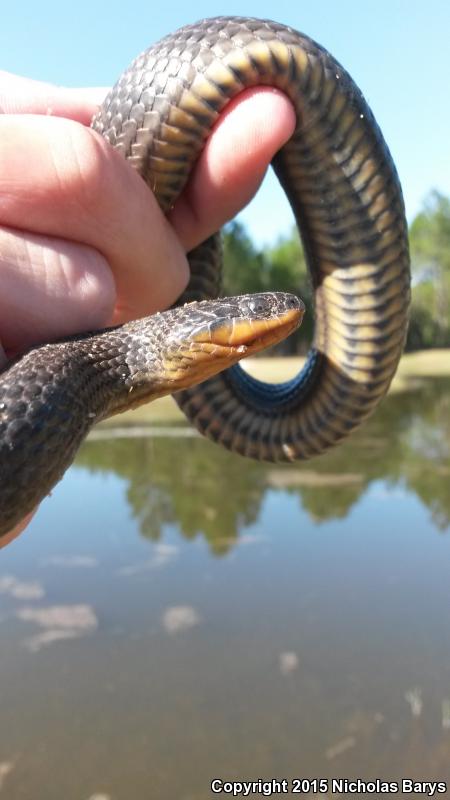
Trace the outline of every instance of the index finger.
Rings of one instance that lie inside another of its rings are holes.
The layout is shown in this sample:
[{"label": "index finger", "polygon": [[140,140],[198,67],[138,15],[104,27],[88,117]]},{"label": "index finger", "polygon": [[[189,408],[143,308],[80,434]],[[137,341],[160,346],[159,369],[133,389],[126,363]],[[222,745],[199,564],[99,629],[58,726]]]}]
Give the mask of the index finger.
[{"label": "index finger", "polygon": [[39,114],[65,117],[79,122],[88,126],[108,91],[107,87],[81,88],[65,88],[19,76],[0,70],[0,113],[7,114]]}]

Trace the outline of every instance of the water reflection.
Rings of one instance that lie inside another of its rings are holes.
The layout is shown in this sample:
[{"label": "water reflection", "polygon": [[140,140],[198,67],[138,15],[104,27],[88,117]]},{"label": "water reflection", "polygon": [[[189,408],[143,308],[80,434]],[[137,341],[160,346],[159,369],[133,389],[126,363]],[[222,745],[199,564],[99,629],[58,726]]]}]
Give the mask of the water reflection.
[{"label": "water reflection", "polygon": [[74,466],[36,516],[28,532],[3,551],[0,564],[0,796],[13,800],[120,800],[124,798],[207,800],[212,778],[228,780],[305,776],[434,780],[450,780],[450,537],[435,534],[449,530],[450,382],[429,381],[410,392],[390,397],[371,421],[343,447],[303,467],[264,465],[237,459],[200,438],[88,441]]},{"label": "water reflection", "polygon": [[44,607],[22,606],[16,612],[16,618],[26,623],[28,622],[41,628],[41,632],[30,635],[23,640],[23,644],[32,652],[38,652],[41,648],[60,640],[77,638],[95,630],[98,624],[97,618],[93,610],[89,605],[83,604],[73,605],[67,606],[48,606]]},{"label": "water reflection", "polygon": [[[240,530],[258,520],[266,493],[270,488],[283,491],[298,498],[301,507],[316,522],[346,517],[372,483],[383,480],[392,490],[394,486],[412,491],[430,511],[435,525],[444,532],[450,524],[450,380],[424,380],[412,390],[390,395],[373,418],[346,443],[312,462],[302,465],[267,465],[238,458],[204,440],[197,438],[134,438],[87,441],[76,462],[94,473],[113,472],[127,481],[127,500],[143,536],[153,540],[160,539],[165,524],[176,524],[186,540],[202,534],[215,554],[227,553],[236,541]],[[199,486],[203,497],[199,503]]]}]

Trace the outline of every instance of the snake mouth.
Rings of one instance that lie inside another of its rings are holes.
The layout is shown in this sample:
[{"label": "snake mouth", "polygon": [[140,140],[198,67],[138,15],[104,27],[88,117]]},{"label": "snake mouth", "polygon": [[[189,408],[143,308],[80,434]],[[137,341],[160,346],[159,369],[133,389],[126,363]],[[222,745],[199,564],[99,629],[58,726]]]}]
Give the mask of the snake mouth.
[{"label": "snake mouth", "polygon": [[195,344],[212,345],[231,353],[235,352],[241,357],[252,354],[283,340],[300,325],[304,314],[304,307],[289,308],[281,313],[266,319],[235,318],[231,320],[218,320],[194,336],[192,340]]}]

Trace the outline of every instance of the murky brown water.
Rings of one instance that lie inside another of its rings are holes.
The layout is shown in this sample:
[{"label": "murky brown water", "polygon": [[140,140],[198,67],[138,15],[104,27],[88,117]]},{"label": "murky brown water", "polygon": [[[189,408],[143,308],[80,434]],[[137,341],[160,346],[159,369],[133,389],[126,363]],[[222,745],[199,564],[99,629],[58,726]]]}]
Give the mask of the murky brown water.
[{"label": "murky brown water", "polygon": [[97,440],[86,443],[74,467],[40,511],[28,533],[0,555],[0,798],[11,800],[200,800],[231,795],[211,793],[210,781],[306,777],[331,778],[442,780],[450,780],[450,382],[429,380],[412,392],[390,396],[376,416],[348,444],[305,466],[265,466],[242,460],[190,435]]}]

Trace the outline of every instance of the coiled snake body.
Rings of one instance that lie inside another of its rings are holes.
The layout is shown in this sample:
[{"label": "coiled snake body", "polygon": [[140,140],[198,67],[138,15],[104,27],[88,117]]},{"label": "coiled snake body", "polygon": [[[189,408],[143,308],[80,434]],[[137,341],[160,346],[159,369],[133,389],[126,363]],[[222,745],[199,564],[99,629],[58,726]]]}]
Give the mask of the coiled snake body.
[{"label": "coiled snake body", "polygon": [[[290,98],[297,115],[295,134],[274,159],[273,166],[293,208],[307,256],[315,297],[315,335],[304,370],[292,381],[276,386],[263,385],[246,375],[237,365],[194,388],[185,388],[175,397],[186,414],[203,433],[242,455],[271,460],[307,459],[336,444],[369,415],[387,390],[400,357],[406,333],[410,283],[407,232],[401,190],[396,171],[380,131],[362,95],[344,69],[324,49],[305,36],[276,23],[252,19],[218,18],[185,27],[139,56],[119,80],[92,123],[145,179],[165,211],[172,205],[183,188],[210,131],[225,105],[244,88],[263,84],[278,87]],[[93,421],[142,400],[201,380],[224,365],[185,377],[178,384],[155,379],[154,364],[139,367],[137,352],[143,359],[142,337],[151,329],[152,348],[161,348],[168,329],[162,323],[164,313],[133,326],[37,349],[0,374],[0,535],[42,498],[61,475]],[[217,297],[220,286],[219,250],[215,236],[190,254],[192,280],[181,302]],[[185,314],[178,333],[188,339],[187,324],[197,305],[170,312],[172,331],[178,313]],[[117,389],[131,361],[140,380],[139,389],[129,381],[126,391]],[[59,402],[59,393],[66,397],[68,380],[83,399]],[[92,382],[102,383],[102,403]],[[67,368],[67,352],[76,369]],[[177,348],[172,336],[171,353]]]}]

